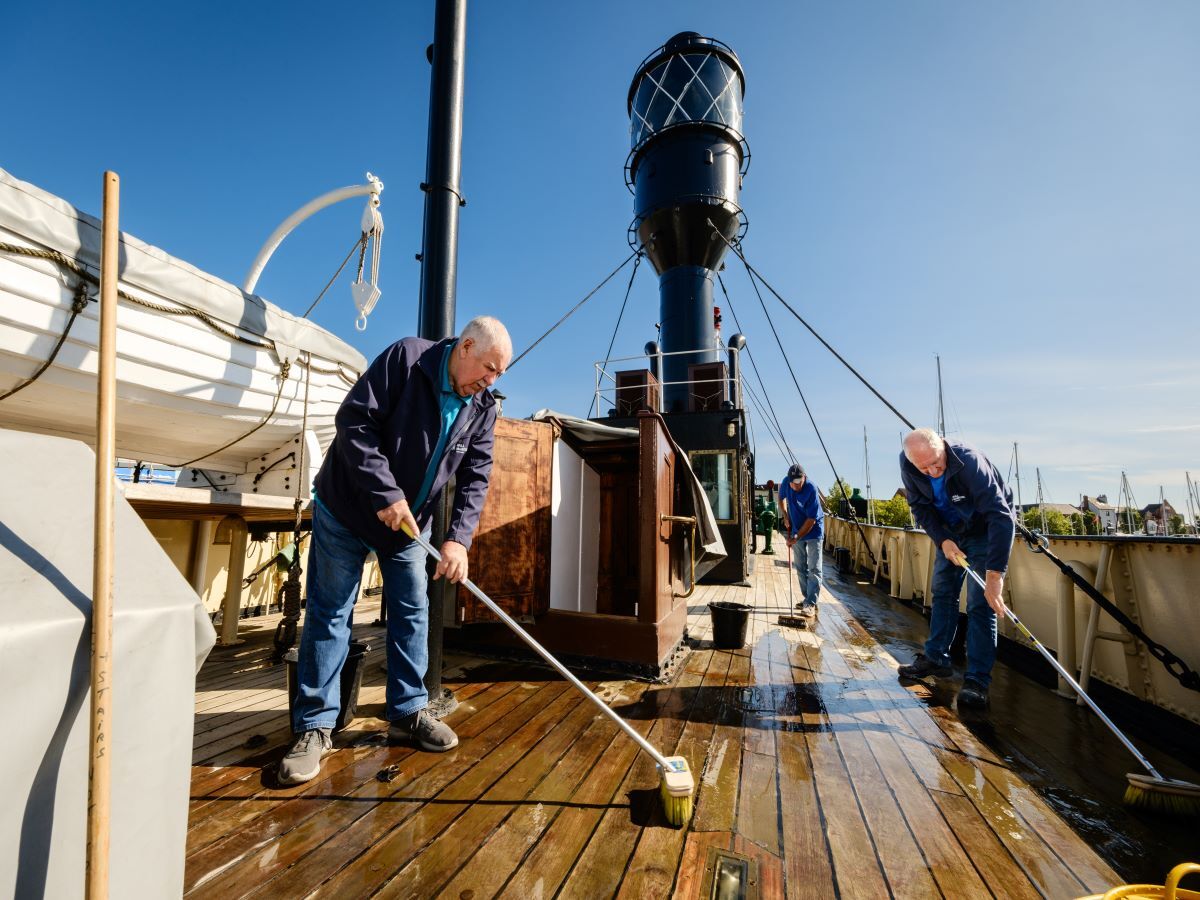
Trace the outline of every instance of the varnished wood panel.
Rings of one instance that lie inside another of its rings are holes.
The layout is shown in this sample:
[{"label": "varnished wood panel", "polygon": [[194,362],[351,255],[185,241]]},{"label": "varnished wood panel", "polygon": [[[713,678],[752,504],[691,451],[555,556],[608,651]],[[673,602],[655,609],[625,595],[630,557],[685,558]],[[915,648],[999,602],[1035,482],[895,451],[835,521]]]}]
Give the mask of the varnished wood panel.
[{"label": "varnished wood panel", "polygon": [[[549,607],[553,427],[547,423],[501,418],[496,423],[492,468],[486,500],[470,552],[470,579],[506,612],[515,617],[541,616]],[[493,622],[498,619],[462,585],[457,590],[457,616],[460,623]]]}]

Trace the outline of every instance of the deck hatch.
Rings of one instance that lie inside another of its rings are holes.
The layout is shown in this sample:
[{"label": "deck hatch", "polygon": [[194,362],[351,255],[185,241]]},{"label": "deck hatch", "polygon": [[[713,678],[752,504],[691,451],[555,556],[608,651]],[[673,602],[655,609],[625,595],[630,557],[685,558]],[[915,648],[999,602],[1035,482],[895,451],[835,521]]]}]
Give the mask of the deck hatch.
[{"label": "deck hatch", "polygon": [[705,869],[704,877],[699,896],[708,900],[758,900],[759,896],[758,886],[759,882],[757,861],[732,851],[714,847],[709,849]]}]

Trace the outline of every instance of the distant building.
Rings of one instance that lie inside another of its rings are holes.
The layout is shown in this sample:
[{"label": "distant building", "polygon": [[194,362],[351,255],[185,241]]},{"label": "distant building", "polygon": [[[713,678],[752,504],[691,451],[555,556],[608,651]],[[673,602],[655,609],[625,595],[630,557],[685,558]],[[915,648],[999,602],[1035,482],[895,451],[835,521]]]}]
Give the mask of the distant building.
[{"label": "distant building", "polygon": [[1118,531],[1118,509],[1107,502],[1107,496],[1102,494],[1093,498],[1083,495],[1080,505],[1081,511],[1093,513],[1099,518],[1102,531],[1106,533]]},{"label": "distant building", "polygon": [[[1149,533],[1167,534],[1170,519],[1178,514],[1169,502],[1150,504],[1144,507],[1140,511]],[[1150,522],[1154,522],[1156,526],[1154,530],[1150,529]]]}]

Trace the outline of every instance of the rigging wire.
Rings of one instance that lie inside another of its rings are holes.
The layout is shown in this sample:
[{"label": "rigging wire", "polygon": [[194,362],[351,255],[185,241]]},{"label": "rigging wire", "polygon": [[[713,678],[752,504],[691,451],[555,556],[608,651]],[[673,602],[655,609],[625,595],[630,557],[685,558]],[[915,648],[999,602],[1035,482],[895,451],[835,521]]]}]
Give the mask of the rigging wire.
[{"label": "rigging wire", "polygon": [[[635,278],[644,254],[639,251],[635,260],[622,304],[606,354],[603,365],[605,371],[611,358],[611,354],[627,304]],[[589,419],[597,401],[598,393],[594,393],[588,412]]]},{"label": "rigging wire", "polygon": [[780,437],[775,430],[768,417],[763,413],[762,404],[752,389],[748,384],[746,385],[752,403],[759,414],[764,419],[764,423],[781,457],[787,458],[780,441]]},{"label": "rigging wire", "polygon": [[893,405],[872,385],[813,328],[749,263],[743,253],[739,244],[734,244],[718,229],[712,223],[711,219],[707,222],[713,230],[740,259],[752,277],[752,285],[756,277],[801,324],[881,401],[903,422],[913,431],[917,427]]},{"label": "rigging wire", "polygon": [[[784,437],[784,431],[772,404],[754,358],[751,347],[747,344],[746,351],[764,398],[784,445],[787,449],[786,457],[790,463],[796,463],[797,459]],[[721,277],[718,272],[717,278],[726,302],[729,308],[739,332],[744,333],[728,292]]]},{"label": "rigging wire", "polygon": [[795,374],[790,361],[755,281],[753,270],[741,255],[740,250],[738,254],[745,264],[751,282],[775,339],[783,359],[803,404],[826,459],[835,477],[835,481],[841,491],[846,507],[873,565],[879,565],[877,560],[855,511],[850,503],[849,496],[846,490],[846,483],[840,478],[833,461]]},{"label": "rigging wire", "polygon": [[337,270],[300,318],[307,319],[309,315],[325,295],[328,290],[332,286],[356,251],[361,247],[364,252],[369,238],[369,232],[363,232],[361,237],[357,239]]},{"label": "rigging wire", "polygon": [[[1049,549],[1049,540],[1034,534],[1019,519],[1014,523],[1033,552],[1041,553],[1091,599],[1145,646],[1148,653],[1160,662],[1168,672],[1185,688],[1200,692],[1200,673],[1190,668],[1183,659],[1153,639],[1134,621],[1094,586],[1081,577]],[[708,221],[713,233],[721,238],[743,262],[751,277],[752,286],[756,276],[785,307],[879,399],[902,421],[912,430],[916,427],[889,402],[814,330],[749,264],[739,246],[736,246]],[[1128,491],[1128,480],[1122,472],[1123,485]],[[774,333],[774,326],[768,314],[768,320]]]},{"label": "rigging wire", "polygon": [[543,340],[559,327],[585,303],[617,274],[632,260],[641,255],[641,250],[634,250],[620,265],[611,272],[552,326],[509,363],[507,371],[511,370],[520,360],[530,352]]}]

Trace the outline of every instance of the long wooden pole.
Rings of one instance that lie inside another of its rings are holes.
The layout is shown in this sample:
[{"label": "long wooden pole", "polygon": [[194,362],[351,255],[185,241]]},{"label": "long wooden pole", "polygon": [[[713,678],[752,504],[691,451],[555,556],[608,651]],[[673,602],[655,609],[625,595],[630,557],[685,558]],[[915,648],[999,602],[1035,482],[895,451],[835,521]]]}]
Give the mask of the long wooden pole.
[{"label": "long wooden pole", "polygon": [[119,176],[108,170],[103,175],[103,209],[100,288],[97,395],[97,440],[96,445],[91,680],[91,726],[86,873],[86,897],[90,900],[103,900],[108,897],[111,795],[110,770],[112,671],[112,627],[114,488],[112,468],[115,455],[115,369],[118,257]]}]

